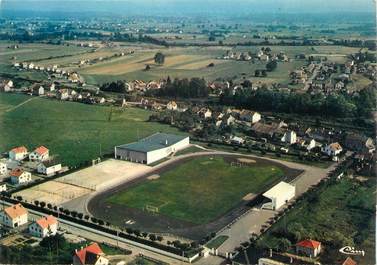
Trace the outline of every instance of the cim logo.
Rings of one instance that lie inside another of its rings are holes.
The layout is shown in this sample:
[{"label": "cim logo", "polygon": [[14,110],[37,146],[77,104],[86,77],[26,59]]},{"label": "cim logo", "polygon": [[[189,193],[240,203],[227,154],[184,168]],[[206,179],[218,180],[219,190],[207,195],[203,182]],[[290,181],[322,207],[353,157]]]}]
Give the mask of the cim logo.
[{"label": "cim logo", "polygon": [[363,256],[365,255],[365,251],[363,250],[356,250],[354,247],[346,246],[344,247],[340,249],[339,248],[339,252],[344,254],[351,255],[359,255]]}]

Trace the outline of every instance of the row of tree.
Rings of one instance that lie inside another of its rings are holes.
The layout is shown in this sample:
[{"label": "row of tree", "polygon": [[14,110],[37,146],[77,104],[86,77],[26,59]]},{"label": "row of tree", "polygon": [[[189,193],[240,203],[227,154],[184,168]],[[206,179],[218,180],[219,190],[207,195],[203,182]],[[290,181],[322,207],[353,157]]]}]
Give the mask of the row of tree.
[{"label": "row of tree", "polygon": [[185,78],[181,79],[176,78],[174,81],[171,81],[170,77],[168,77],[166,83],[162,88],[157,91],[151,91],[150,93],[156,96],[163,96],[175,98],[206,98],[209,94],[209,89],[206,82],[203,78],[195,78],[189,79]]},{"label": "row of tree", "polygon": [[327,96],[320,94],[313,95],[292,93],[266,89],[259,89],[255,91],[247,90],[238,90],[234,96],[230,90],[226,90],[220,97],[220,103],[226,105],[233,105],[241,108],[245,108],[262,111],[269,111],[291,113],[299,113],[319,116],[340,117],[354,117],[361,116],[366,117],[370,115],[371,111],[375,110],[376,95],[373,86],[370,86],[360,91],[358,95],[336,94]]}]

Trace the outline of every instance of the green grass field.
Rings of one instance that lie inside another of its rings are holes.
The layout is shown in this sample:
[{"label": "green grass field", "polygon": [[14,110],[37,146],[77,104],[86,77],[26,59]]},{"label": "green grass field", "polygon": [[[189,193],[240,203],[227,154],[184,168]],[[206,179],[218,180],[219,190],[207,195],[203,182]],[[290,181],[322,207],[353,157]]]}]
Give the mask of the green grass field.
[{"label": "green grass field", "polygon": [[[179,133],[176,129],[162,124],[147,122],[151,112],[143,109],[129,108],[122,110],[114,107],[109,121],[111,107],[88,105],[70,102],[64,102],[20,95],[0,93],[0,150],[4,152],[15,146],[24,145],[31,148],[41,145],[47,146],[52,154],[59,155],[65,165],[73,166],[99,156],[100,150],[104,153],[112,151],[114,146],[119,144],[128,143],[159,131],[175,133]],[[26,104],[13,108],[25,100],[29,100]]]},{"label": "green grass field", "polygon": [[142,209],[147,205],[158,207],[160,213],[174,218],[187,221],[198,224],[204,224],[220,216],[238,204],[247,194],[260,192],[283,176],[283,172],[280,168],[270,165],[259,165],[258,162],[249,166],[241,167],[236,167],[232,166],[221,157],[199,157],[188,161],[162,174],[159,179],[151,180],[147,180],[140,184],[115,194],[107,199],[111,203],[126,205],[128,207]]}]

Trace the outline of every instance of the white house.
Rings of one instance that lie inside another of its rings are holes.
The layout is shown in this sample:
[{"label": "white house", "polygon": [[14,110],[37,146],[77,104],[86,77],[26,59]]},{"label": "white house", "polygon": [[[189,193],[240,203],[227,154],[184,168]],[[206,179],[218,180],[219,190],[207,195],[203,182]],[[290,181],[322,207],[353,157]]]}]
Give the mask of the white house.
[{"label": "white house", "polygon": [[16,147],[9,151],[9,157],[11,160],[15,160],[20,161],[26,158],[28,153],[28,151],[26,147],[24,146],[20,146],[22,147]]},{"label": "white house", "polygon": [[343,149],[342,149],[341,145],[337,142],[324,146],[321,151],[331,157],[337,156],[337,155],[341,153]]},{"label": "white house", "polygon": [[263,196],[270,200],[270,202],[268,202],[262,205],[263,210],[264,209],[277,210],[285,204],[295,196],[296,189],[295,186],[285,182],[282,181],[263,194]]},{"label": "white house", "polygon": [[32,161],[44,161],[48,159],[49,157],[49,151],[46,147],[42,146],[39,147],[34,150],[34,151],[29,154],[29,160]]},{"label": "white house", "polygon": [[14,85],[12,80],[6,80],[2,82],[0,89],[0,91],[3,90],[4,92],[8,92],[11,91]]},{"label": "white house", "polygon": [[259,122],[261,119],[261,115],[257,112],[255,112],[247,110],[242,110],[240,113],[240,119],[244,121],[251,122],[253,124]]},{"label": "white house", "polygon": [[27,183],[31,181],[31,173],[23,170],[19,168],[14,168],[10,173],[10,179],[12,184],[22,184]]},{"label": "white house", "polygon": [[309,151],[313,149],[316,145],[316,141],[314,139],[310,139],[306,145],[306,149]]},{"label": "white house", "polygon": [[297,141],[297,136],[295,132],[293,131],[289,131],[283,134],[285,135],[281,138],[281,141],[289,144],[295,144]]},{"label": "white house", "polygon": [[231,143],[241,145],[246,141],[242,138],[237,136],[232,136],[230,139]]},{"label": "white house", "polygon": [[0,192],[7,191],[7,187],[6,183],[2,182],[0,182]]},{"label": "white house", "polygon": [[171,154],[177,151],[185,148],[189,146],[189,137],[163,133],[157,133],[136,142],[122,145],[115,147],[115,158],[129,161],[134,162],[146,164],[150,164],[157,161],[167,157]]},{"label": "white house", "polygon": [[0,223],[3,225],[14,228],[14,227],[18,227],[28,222],[28,212],[21,204],[17,204],[6,208],[2,211],[0,213]]},{"label": "white house", "polygon": [[0,162],[0,175],[5,175],[7,172],[7,165],[4,163]]},{"label": "white house", "polygon": [[228,115],[230,116],[226,118],[226,123],[228,126],[234,123],[236,119],[231,115]]},{"label": "white house", "polygon": [[177,110],[178,107],[176,102],[175,101],[171,101],[167,103],[166,108],[169,110]]},{"label": "white house", "polygon": [[56,234],[58,229],[58,222],[56,218],[51,215],[48,216],[44,217],[43,217],[35,221],[30,225],[29,226],[29,233],[33,236],[42,238],[50,236]]},{"label": "white house", "polygon": [[104,253],[97,243],[92,244],[80,250],[76,250],[74,255],[73,258],[73,265],[85,265],[89,264],[94,265],[108,265],[109,263],[108,259],[106,258]]},{"label": "white house", "polygon": [[38,164],[37,168],[37,172],[46,175],[52,175],[58,172],[62,169],[61,163],[58,162],[53,160],[46,160],[48,161],[44,161]]}]

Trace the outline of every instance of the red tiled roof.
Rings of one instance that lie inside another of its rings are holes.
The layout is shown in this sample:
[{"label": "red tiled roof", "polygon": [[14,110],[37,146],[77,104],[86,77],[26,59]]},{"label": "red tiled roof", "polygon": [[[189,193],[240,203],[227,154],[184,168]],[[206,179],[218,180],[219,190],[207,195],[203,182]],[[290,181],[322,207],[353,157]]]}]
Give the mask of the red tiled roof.
[{"label": "red tiled roof", "polygon": [[11,150],[12,152],[17,153],[25,153],[27,152],[27,148],[24,146],[19,146],[21,147],[16,147]]},{"label": "red tiled roof", "polygon": [[41,146],[34,150],[34,152],[38,153],[39,155],[43,155],[48,152],[48,149],[42,145]]},{"label": "red tiled roof", "polygon": [[23,170],[19,168],[17,168],[13,169],[10,173],[10,176],[16,177],[20,177],[24,172]]},{"label": "red tiled roof", "polygon": [[320,242],[313,240],[302,240],[304,241],[300,241],[297,245],[302,247],[314,249],[318,248],[321,244]]},{"label": "red tiled roof", "polygon": [[50,215],[46,217],[43,217],[37,220],[36,222],[40,227],[44,229],[47,228],[52,225],[56,223],[57,223],[57,219],[51,215]]},{"label": "red tiled roof", "polygon": [[20,204],[16,204],[16,205],[11,206],[4,209],[5,213],[11,218],[14,219],[25,214],[27,214],[27,210]]},{"label": "red tiled roof", "polygon": [[93,243],[87,247],[80,250],[75,253],[75,254],[78,258],[79,259],[81,264],[87,264],[87,258],[88,254],[97,255],[95,256],[104,254],[102,250],[97,243]]},{"label": "red tiled roof", "polygon": [[356,263],[352,258],[348,257],[347,258],[342,264],[343,265],[357,265],[357,261]]}]

